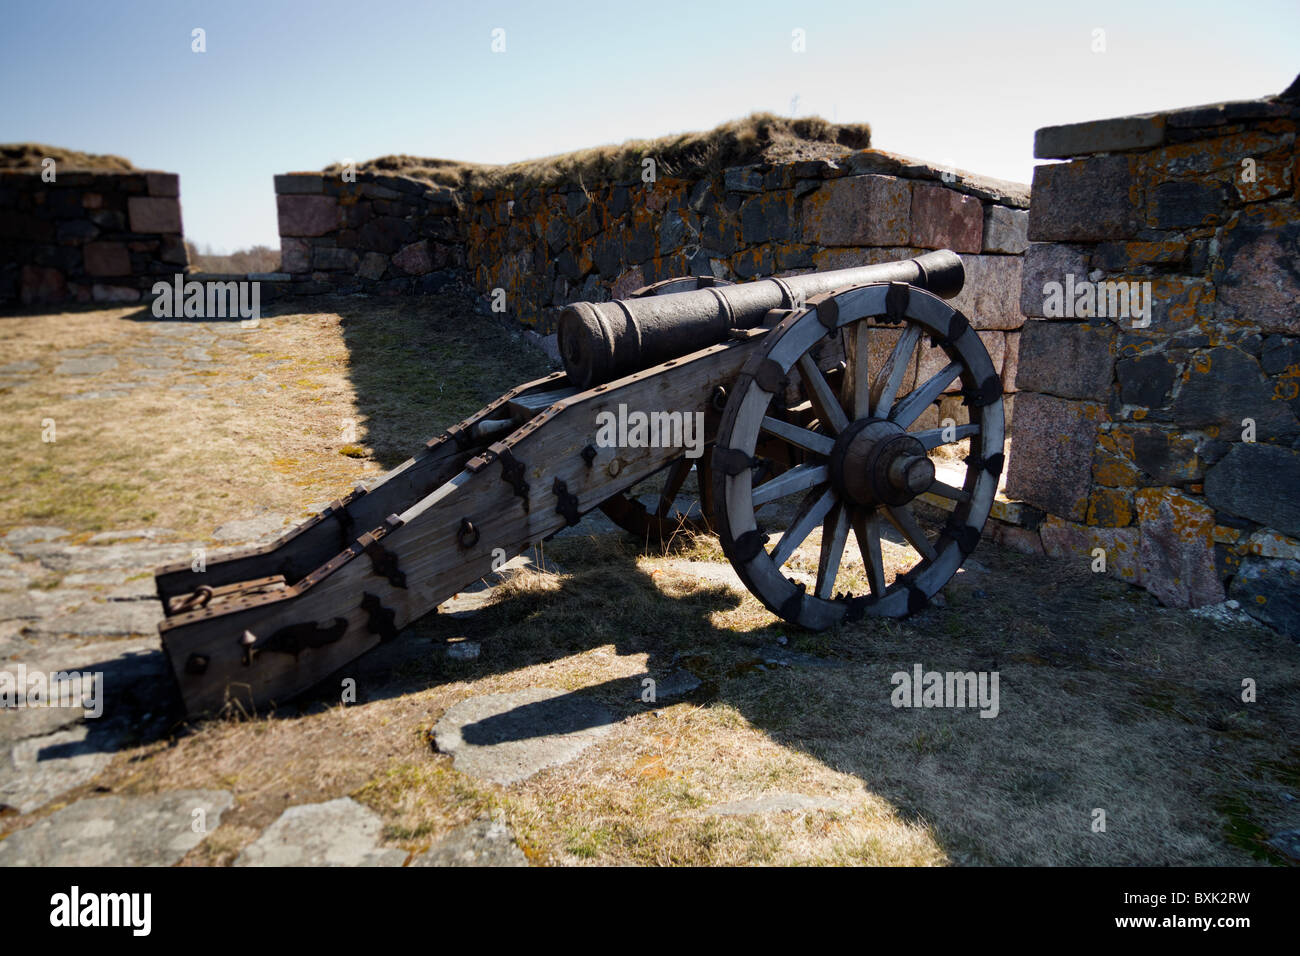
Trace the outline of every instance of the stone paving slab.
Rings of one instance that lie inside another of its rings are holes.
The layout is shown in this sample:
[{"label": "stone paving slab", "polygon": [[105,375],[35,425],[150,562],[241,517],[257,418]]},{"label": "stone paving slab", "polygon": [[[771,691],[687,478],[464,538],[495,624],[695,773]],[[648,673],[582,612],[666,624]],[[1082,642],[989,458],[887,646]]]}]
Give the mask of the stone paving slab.
[{"label": "stone paving slab", "polygon": [[478,779],[507,784],[528,778],[541,770],[571,761],[613,729],[616,719],[604,706],[581,696],[550,688],[533,688],[509,693],[472,697],[451,706],[434,727],[434,742],[438,751],[451,754],[456,769]]},{"label": "stone paving slab", "polygon": [[217,827],[222,814],[235,802],[233,796],[227,791],[193,790],[171,792],[141,797],[109,796],[82,800],[0,840],[0,866],[172,866]]},{"label": "stone paving slab", "polygon": [[69,536],[72,533],[64,529],[52,526],[31,526],[12,530],[5,535],[4,542],[5,547],[12,549],[35,542],[45,542]]},{"label": "stone paving slab", "polygon": [[0,804],[15,808],[20,814],[30,813],[68,791],[90,781],[110,763],[114,752],[128,736],[120,725],[92,724],[83,722],[41,737],[30,737],[14,742],[0,758]]},{"label": "stone paving slab", "polygon": [[83,603],[74,610],[56,614],[33,622],[28,632],[38,636],[58,636],[71,635],[76,637],[117,636],[124,637],[156,633],[158,621],[163,617],[161,603],[155,600],[113,601],[99,603]]},{"label": "stone paving slab", "polygon": [[302,805],[289,808],[236,858],[235,866],[402,866],[408,856],[405,851],[378,846],[383,825],[377,814],[349,798],[345,797],[323,803]]},{"label": "stone paving slab", "polygon": [[224,544],[236,542],[242,543],[276,536],[286,528],[289,519],[279,515],[264,515],[251,518],[235,520],[222,525],[213,532],[213,537]]},{"label": "stone paving slab", "polygon": [[68,358],[55,367],[54,374],[59,375],[96,375],[108,371],[114,370],[118,364],[117,360],[109,356],[92,356],[83,358]]},{"label": "stone paving slab", "polygon": [[421,867],[522,867],[528,865],[527,858],[515,842],[508,826],[501,822],[489,820],[479,820],[451,831],[429,849],[415,858],[410,865]]}]

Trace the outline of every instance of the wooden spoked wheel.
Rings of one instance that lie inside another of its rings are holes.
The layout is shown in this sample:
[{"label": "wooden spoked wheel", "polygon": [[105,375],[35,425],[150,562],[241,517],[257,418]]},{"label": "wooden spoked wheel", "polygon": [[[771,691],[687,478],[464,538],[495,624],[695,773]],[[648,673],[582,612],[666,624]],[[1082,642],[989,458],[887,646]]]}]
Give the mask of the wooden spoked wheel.
[{"label": "wooden spoked wheel", "polygon": [[[783,619],[817,631],[865,615],[900,617],[922,608],[951,578],[977,543],[994,499],[1003,462],[1004,422],[1000,379],[976,331],[963,315],[932,294],[903,283],[876,283],[811,299],[805,309],[790,313],[767,334],[763,348],[747,364],[728,399],[713,456],[715,523],[726,554],[751,592]],[[970,418],[969,425],[906,431],[958,378]],[[850,529],[861,548],[869,592],[857,596],[835,590]],[[887,585],[880,538],[886,521],[897,529],[918,560]],[[764,470],[756,450],[775,437],[803,453],[803,462],[757,485],[753,477]],[[924,335],[949,358],[946,366],[902,396],[898,395]],[[956,502],[948,522],[940,533],[928,536],[913,512],[912,499],[929,492]],[[959,487],[937,479],[931,451],[970,438],[963,482]],[[784,569],[798,547],[820,525],[821,543],[814,588],[787,575]],[[788,529],[771,546],[755,515],[761,507],[782,500],[798,504]],[[792,425],[780,415],[788,385],[799,383],[815,414],[806,426]],[[846,358],[842,370],[828,376],[813,357],[829,337],[840,336]],[[872,335],[897,334],[897,342],[877,369],[870,368]]]}]

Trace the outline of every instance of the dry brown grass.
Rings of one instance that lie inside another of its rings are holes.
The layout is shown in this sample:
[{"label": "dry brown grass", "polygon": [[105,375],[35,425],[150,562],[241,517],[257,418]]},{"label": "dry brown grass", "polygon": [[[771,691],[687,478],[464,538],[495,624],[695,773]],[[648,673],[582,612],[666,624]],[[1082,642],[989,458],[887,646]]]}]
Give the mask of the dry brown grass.
[{"label": "dry brown grass", "polygon": [[[227,863],[287,806],[350,794],[382,814],[388,844],[418,853],[455,825],[493,813],[504,814],[532,862],[547,864],[1205,865],[1281,861],[1260,838],[1288,823],[1285,794],[1300,782],[1294,731],[1300,726],[1300,665],[1289,642],[1258,629],[1221,626],[1158,605],[1124,584],[984,545],[947,591],[947,604],[904,622],[866,622],[818,636],[789,629],[745,593],[693,572],[690,564],[713,553],[706,535],[668,554],[645,553],[620,536],[561,536],[547,547],[558,574],[520,573],[499,590],[499,600],[468,621],[432,616],[409,628],[401,640],[347,671],[363,690],[362,704],[340,707],[330,687],[272,717],[213,721],[123,754],[95,784],[128,793],[201,786],[233,789],[238,805],[189,863]],[[428,732],[449,706],[467,697],[538,686],[579,693],[603,702],[617,717],[612,732],[575,761],[506,787],[474,782],[430,747]],[[973,710],[897,710],[890,705],[891,674],[915,663],[936,670],[993,670],[1000,672],[1000,715],[984,720]],[[711,815],[709,806],[772,792],[795,792],[841,800],[847,809],[735,817]],[[642,704],[640,677],[688,667],[704,683],[684,699]],[[439,653],[446,640],[464,636],[483,642],[482,657],[473,663],[451,662]],[[1264,675],[1260,703],[1244,706],[1236,696],[1241,676]],[[1092,833],[1092,810],[1107,810],[1108,832]],[[793,667],[770,663],[793,652]]]},{"label": "dry brown grass", "polygon": [[[659,176],[689,177],[716,174],[726,167],[759,162],[835,156],[870,146],[870,127],[866,124],[833,124],[819,117],[787,118],[767,113],[756,113],[703,132],[690,132],[648,140],[634,140],[504,165],[489,165],[402,155],[384,156],[358,165],[361,171],[394,173],[453,187],[483,188],[552,186],[563,183],[589,183],[640,178],[643,157],[655,157]],[[325,172],[341,172],[341,164],[333,164]]]},{"label": "dry brown grass", "polygon": [[45,158],[51,158],[55,160],[59,169],[89,171],[131,171],[136,168],[129,160],[115,155],[86,153],[66,148],[34,143],[0,144],[0,169],[40,169]]},{"label": "dry brown grass", "polygon": [[[241,329],[239,321],[207,323],[212,342],[192,342],[213,360],[170,370],[148,370],[143,363],[153,353],[179,359],[183,350],[171,341],[200,330],[192,323],[155,320],[145,309],[100,309],[0,318],[0,350],[7,363],[35,361],[42,371],[25,384],[0,387],[0,412],[11,425],[0,432],[0,452],[12,463],[10,480],[22,491],[0,499],[0,531],[23,524],[49,523],[78,532],[158,525],[191,540],[204,539],[218,524],[263,512],[295,516],[400,462],[423,441],[499,394],[505,386],[549,372],[543,357],[500,323],[474,315],[470,299],[449,298],[398,303],[347,299],[315,302],[322,311],[268,310],[257,329]],[[91,377],[53,375],[67,350],[113,356],[118,367]],[[57,442],[41,442],[42,420],[55,419]],[[134,391],[115,392],[121,382],[135,385]],[[203,392],[171,391],[201,385]]]}]

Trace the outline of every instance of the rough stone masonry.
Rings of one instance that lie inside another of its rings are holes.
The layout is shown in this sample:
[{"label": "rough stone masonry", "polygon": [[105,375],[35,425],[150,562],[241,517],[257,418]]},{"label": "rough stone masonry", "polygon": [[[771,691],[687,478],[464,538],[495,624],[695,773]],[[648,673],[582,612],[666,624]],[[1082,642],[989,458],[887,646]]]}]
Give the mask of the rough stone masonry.
[{"label": "rough stone masonry", "polygon": [[[968,276],[965,292],[952,304],[969,315],[1011,395],[1020,331],[1020,256],[1027,244],[1029,194],[1025,186],[938,167],[869,148],[838,159],[749,165],[695,177],[453,191],[399,176],[358,172],[355,182],[344,182],[338,173],[294,173],[276,177],[283,271],[292,277],[283,291],[394,294],[438,291],[460,271],[482,295],[499,300],[505,313],[546,334],[565,305],[575,301],[607,301],[664,278],[703,274],[730,281],[881,263],[947,247],[963,254]],[[968,420],[959,395],[950,394],[928,412],[922,426],[950,416],[961,425]],[[936,369],[915,368],[909,381]],[[878,347],[888,350],[894,342],[881,335]]]},{"label": "rough stone masonry", "polygon": [[[1016,437],[1006,491],[1049,513],[1038,532],[1045,553],[1090,561],[1093,548],[1104,548],[1110,573],[1143,585],[1168,606],[1201,606],[1235,598],[1251,614],[1300,640],[1300,265],[1300,159],[1296,142],[1300,80],[1277,97],[1041,129],[1035,139],[1035,156],[1067,161],[1036,167],[1021,299],[1026,322],[1019,353]],[[1150,324],[1106,312],[1104,296],[1068,317],[1049,307],[1045,289],[1068,281],[1079,290],[1109,282],[1150,283]]]},{"label": "rough stone masonry", "polygon": [[45,181],[40,170],[0,170],[0,304],[44,305],[64,302],[116,304],[142,301],[155,281],[187,270],[188,260],[182,234],[178,175],[152,171],[118,172],[56,171],[54,181]]}]

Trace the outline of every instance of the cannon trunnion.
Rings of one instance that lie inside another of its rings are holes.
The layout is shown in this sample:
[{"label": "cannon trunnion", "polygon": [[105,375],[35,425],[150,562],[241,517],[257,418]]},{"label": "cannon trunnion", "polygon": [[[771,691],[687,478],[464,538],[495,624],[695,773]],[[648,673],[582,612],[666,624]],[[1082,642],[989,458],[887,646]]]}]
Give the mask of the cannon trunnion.
[{"label": "cannon trunnion", "polygon": [[[201,715],[235,703],[251,708],[288,699],[332,673],[489,572],[502,553],[515,555],[599,507],[634,534],[657,538],[683,529],[716,531],[741,580],[773,613],[804,627],[822,629],[868,616],[899,616],[915,611],[943,587],[975,546],[992,504],[1002,464],[1003,424],[1000,381],[973,327],[941,298],[961,291],[960,257],[943,251],[895,263],[726,286],[693,277],[656,284],[620,302],[574,304],[560,319],[560,340],[566,371],[516,387],[440,436],[370,488],[359,487],[269,546],[211,556],[202,571],[183,563],[158,569],[155,582],[167,616],[158,627],[188,713]],[[632,411],[662,423],[700,423],[693,453],[670,441],[610,440],[610,423]],[[930,404],[958,389],[970,411],[968,425],[926,429],[915,424]],[[953,515],[938,535],[925,532],[910,507],[921,493],[952,499]],[[938,479],[930,457],[937,449],[969,442],[961,485]],[[866,584],[858,594],[836,590],[850,531],[861,551]],[[914,566],[888,580],[880,540],[888,527],[915,553]],[[915,351],[924,336],[948,359],[940,371],[912,384]],[[798,546],[820,529],[816,573],[790,562]],[[793,516],[782,534],[766,530],[759,516],[784,502]],[[636,488],[651,478],[658,484],[649,508]]]}]

